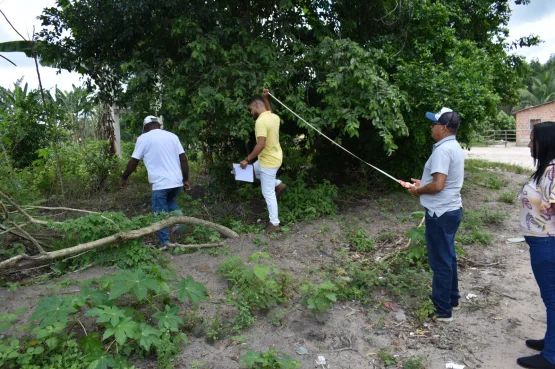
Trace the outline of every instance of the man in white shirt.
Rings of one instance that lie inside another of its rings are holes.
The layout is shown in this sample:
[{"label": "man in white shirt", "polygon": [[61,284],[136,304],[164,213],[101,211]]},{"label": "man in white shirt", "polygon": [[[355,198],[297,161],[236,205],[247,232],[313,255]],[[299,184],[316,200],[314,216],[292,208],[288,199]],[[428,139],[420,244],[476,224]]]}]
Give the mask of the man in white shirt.
[{"label": "man in white shirt", "polygon": [[[147,170],[149,181],[152,185],[152,210],[154,214],[164,212],[182,214],[175,200],[182,189],[189,190],[190,186],[188,179],[188,161],[184,150],[178,138],[175,134],[162,130],[159,119],[154,116],[147,116],[143,122],[144,133],[137,140],[134,151],[120,180],[120,186],[124,187],[129,176],[135,171],[139,161],[143,160]],[[165,228],[157,233],[162,247],[166,246],[170,243],[169,234],[169,229]]]},{"label": "man in white shirt", "polygon": [[460,115],[448,108],[443,108],[437,113],[427,113],[426,117],[431,121],[431,134],[435,142],[432,153],[425,165],[421,180],[413,180],[415,186],[409,189],[410,194],[420,197],[420,203],[425,209],[426,240],[428,252],[428,262],[433,272],[432,293],[431,297],[436,309],[433,315],[439,321],[447,322],[452,321],[452,310],[458,308],[460,296],[458,285],[458,275],[455,242],[455,236],[460,224],[462,216],[462,202],[460,193],[464,180],[464,153],[456,138],[456,134],[461,122]]}]

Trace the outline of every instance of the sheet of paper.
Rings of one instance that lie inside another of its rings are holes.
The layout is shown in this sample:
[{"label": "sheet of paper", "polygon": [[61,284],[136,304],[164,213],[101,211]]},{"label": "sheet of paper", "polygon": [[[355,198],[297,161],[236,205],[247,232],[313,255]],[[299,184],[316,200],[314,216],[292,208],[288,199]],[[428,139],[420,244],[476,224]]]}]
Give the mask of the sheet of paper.
[{"label": "sheet of paper", "polygon": [[242,169],[239,164],[233,163],[233,166],[235,174],[235,178],[237,181],[254,182],[254,175],[253,166],[251,165],[247,165],[246,169]]}]

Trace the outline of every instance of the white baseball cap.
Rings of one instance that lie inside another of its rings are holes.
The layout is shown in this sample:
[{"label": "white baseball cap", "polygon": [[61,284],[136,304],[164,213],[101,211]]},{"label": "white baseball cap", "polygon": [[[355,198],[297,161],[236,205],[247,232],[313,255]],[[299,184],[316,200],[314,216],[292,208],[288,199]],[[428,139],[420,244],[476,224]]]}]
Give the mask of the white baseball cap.
[{"label": "white baseball cap", "polygon": [[151,115],[150,115],[146,117],[143,122],[143,126],[148,124],[151,123],[159,123],[160,125],[160,121],[158,117]]}]

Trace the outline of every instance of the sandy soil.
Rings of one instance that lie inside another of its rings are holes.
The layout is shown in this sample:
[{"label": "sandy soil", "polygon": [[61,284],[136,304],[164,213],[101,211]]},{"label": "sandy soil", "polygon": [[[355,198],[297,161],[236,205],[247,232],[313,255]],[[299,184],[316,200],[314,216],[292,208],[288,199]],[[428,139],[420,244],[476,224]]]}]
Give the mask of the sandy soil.
[{"label": "sandy soil", "polygon": [[[521,236],[518,225],[518,203],[510,205],[495,201],[497,192],[471,186],[464,198],[465,209],[471,209],[483,206],[508,212],[511,216],[503,225],[492,229],[495,241],[489,246],[465,246],[466,258],[472,262],[463,263],[460,270],[461,310],[457,311],[453,322],[422,325],[406,311],[406,322],[396,319],[396,313],[384,309],[381,304],[362,306],[356,302],[340,303],[335,305],[324,324],[316,321],[299,302],[297,297],[290,307],[277,309],[284,312],[281,327],[275,327],[267,316],[259,316],[253,328],[242,333],[248,343],[243,345],[234,345],[228,338],[210,346],[204,339],[190,336],[192,342],[184,347],[175,364],[176,368],[191,368],[191,362],[206,362],[207,368],[218,369],[240,368],[237,359],[249,349],[261,351],[274,348],[284,352],[302,363],[302,368],[315,368],[314,359],[319,355],[325,356],[331,369],[340,368],[362,369],[385,367],[377,355],[381,348],[398,357],[399,363],[388,368],[401,368],[403,360],[416,356],[426,357],[426,369],[443,369],[449,361],[475,368],[501,369],[516,368],[516,357],[535,354],[524,346],[524,340],[528,338],[541,338],[545,329],[545,311],[529,263],[528,247],[525,243],[513,244],[506,243],[508,238]],[[274,238],[259,235],[267,244],[260,246],[253,244],[254,236],[245,236],[229,242],[230,254],[246,257],[266,246],[276,263],[293,274],[298,281],[311,277],[311,270],[329,262],[334,251],[344,246],[345,224],[356,224],[365,228],[370,235],[376,235],[384,231],[394,231],[401,238],[414,222],[401,223],[394,217],[419,209],[419,205],[406,194],[393,194],[390,202],[379,200],[366,200],[353,209],[340,215],[294,226],[291,232]],[[221,304],[227,284],[216,271],[218,267],[228,256],[210,256],[206,251],[186,255],[168,256],[179,274],[190,275],[210,289],[211,303],[201,305],[200,316],[211,317]],[[19,288],[15,293],[0,288],[0,312],[10,311],[22,305],[33,306],[42,297],[53,292],[48,286],[60,282],[56,280],[48,283]],[[78,281],[100,276],[111,270],[96,268],[62,278]],[[507,189],[515,191],[527,176],[508,173],[501,174],[510,181]],[[137,368],[155,368],[154,362],[136,362]],[[299,355],[294,351],[301,345],[308,349],[308,355]],[[74,284],[58,292],[74,293],[78,288]],[[402,299],[392,300],[400,309],[404,308]],[[475,294],[475,298],[465,299],[466,294]],[[393,249],[379,250],[385,255]],[[329,233],[320,231],[329,227]]]},{"label": "sandy soil", "polygon": [[512,146],[506,147],[502,146],[477,147],[473,147],[469,150],[465,150],[465,155],[467,158],[484,160],[518,165],[527,168],[534,169],[533,160],[530,155],[530,149],[527,147],[518,147]]}]

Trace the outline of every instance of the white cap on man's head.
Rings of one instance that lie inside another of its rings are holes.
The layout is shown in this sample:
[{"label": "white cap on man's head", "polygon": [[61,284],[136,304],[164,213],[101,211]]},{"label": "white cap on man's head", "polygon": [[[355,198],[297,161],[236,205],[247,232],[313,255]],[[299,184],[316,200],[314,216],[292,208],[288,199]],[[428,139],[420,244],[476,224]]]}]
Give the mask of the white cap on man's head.
[{"label": "white cap on man's head", "polygon": [[150,115],[146,117],[143,122],[143,126],[148,124],[151,123],[157,123],[161,124],[159,118],[155,116],[151,115]]}]

